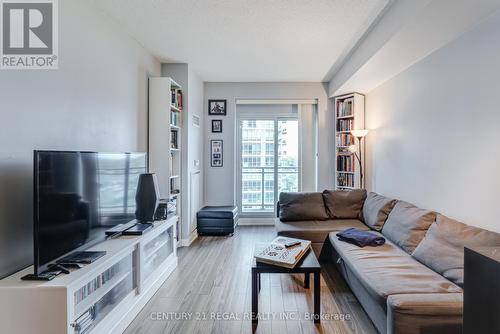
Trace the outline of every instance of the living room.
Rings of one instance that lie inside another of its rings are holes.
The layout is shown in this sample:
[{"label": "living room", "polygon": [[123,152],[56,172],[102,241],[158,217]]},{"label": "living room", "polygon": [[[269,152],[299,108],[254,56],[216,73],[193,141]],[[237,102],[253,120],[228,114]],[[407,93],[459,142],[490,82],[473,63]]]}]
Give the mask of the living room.
[{"label": "living room", "polygon": [[[1,34],[0,92],[2,125],[0,144],[0,332],[5,333],[393,333],[500,333],[500,284],[500,212],[495,200],[500,181],[492,174],[500,165],[496,147],[500,143],[496,128],[500,121],[499,105],[500,0],[410,0],[226,1],[0,0]],[[279,261],[269,258],[270,254],[283,254]]]}]

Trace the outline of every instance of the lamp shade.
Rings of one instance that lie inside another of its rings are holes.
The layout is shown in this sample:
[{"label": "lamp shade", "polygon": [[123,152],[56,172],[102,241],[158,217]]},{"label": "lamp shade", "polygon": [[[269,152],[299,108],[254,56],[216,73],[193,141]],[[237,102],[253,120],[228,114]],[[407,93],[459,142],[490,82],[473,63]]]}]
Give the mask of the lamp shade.
[{"label": "lamp shade", "polygon": [[351,133],[354,137],[360,138],[364,137],[368,134],[369,130],[365,129],[358,129],[356,130],[352,130]]}]

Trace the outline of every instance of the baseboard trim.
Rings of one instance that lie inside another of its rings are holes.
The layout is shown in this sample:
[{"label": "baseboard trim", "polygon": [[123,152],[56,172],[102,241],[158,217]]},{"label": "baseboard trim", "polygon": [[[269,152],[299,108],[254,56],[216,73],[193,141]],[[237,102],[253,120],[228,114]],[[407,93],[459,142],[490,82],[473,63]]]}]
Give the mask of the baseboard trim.
[{"label": "baseboard trim", "polygon": [[188,247],[198,238],[198,234],[196,228],[191,234],[189,238],[187,239],[181,239],[179,242],[179,247]]},{"label": "baseboard trim", "polygon": [[274,224],[275,218],[239,218],[238,225],[243,226],[273,226]]}]

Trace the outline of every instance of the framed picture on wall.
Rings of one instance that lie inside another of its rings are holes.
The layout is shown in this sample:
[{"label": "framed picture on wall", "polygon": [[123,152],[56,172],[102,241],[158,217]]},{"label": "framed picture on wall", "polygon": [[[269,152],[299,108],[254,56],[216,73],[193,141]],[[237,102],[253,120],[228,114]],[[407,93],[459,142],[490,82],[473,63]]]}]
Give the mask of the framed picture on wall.
[{"label": "framed picture on wall", "polygon": [[208,115],[211,116],[226,116],[226,100],[209,100],[208,103]]},{"label": "framed picture on wall", "polygon": [[223,167],[223,140],[218,139],[216,140],[211,140],[211,167]]},{"label": "framed picture on wall", "polygon": [[222,133],[222,120],[212,120],[212,133]]}]

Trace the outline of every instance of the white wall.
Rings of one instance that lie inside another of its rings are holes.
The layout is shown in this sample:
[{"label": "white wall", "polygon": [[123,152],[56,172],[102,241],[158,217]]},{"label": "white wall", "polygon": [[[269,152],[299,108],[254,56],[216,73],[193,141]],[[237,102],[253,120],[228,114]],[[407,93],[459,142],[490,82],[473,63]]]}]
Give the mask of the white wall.
[{"label": "white wall", "polygon": [[[205,201],[207,205],[226,205],[236,203],[235,192],[235,163],[236,159],[235,152],[236,128],[236,99],[318,99],[319,133],[319,144],[318,183],[319,189],[333,188],[334,173],[332,168],[334,153],[332,144],[334,140],[333,130],[333,113],[328,112],[329,104],[326,85],[322,83],[205,83],[205,90],[204,113],[208,116],[208,99],[227,99],[227,116],[221,117],[207,116],[205,124],[205,185],[204,189],[205,195]],[[224,139],[224,167],[210,168],[209,152],[210,139]],[[223,119],[223,133],[211,134],[211,121],[214,117]]]},{"label": "white wall", "polygon": [[500,23],[500,12],[496,14],[472,30],[367,94],[366,120],[368,128],[372,130],[367,139],[367,185],[373,190],[386,195],[410,201],[422,207],[433,209],[469,224],[500,232],[500,207],[498,203],[500,179],[496,173],[500,168],[500,139],[498,127],[500,123],[500,65],[499,61],[500,49],[499,39]]},{"label": "white wall", "polygon": [[29,265],[33,262],[32,239],[32,158],[34,149],[88,150],[107,151],[146,151],[147,77],[160,75],[160,63],[112,22],[84,2],[76,0],[59,1],[59,25],[60,51],[59,70],[49,71],[0,71],[0,114],[2,126],[0,133],[0,255],[0,277]]}]

